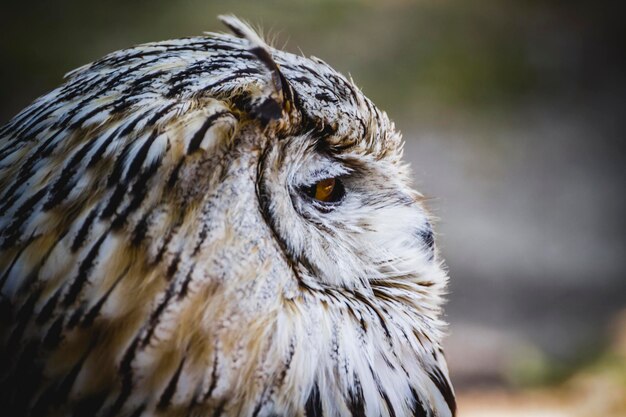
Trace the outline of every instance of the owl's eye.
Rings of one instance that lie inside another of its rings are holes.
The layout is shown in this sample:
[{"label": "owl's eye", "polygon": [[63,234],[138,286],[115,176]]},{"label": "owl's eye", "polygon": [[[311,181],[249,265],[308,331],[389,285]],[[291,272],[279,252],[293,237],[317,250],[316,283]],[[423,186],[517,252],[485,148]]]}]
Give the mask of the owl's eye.
[{"label": "owl's eye", "polygon": [[335,203],[340,201],[343,197],[345,193],[345,189],[340,179],[336,178],[326,178],[315,183],[309,186],[304,187],[302,191],[309,197],[319,202],[326,203]]}]

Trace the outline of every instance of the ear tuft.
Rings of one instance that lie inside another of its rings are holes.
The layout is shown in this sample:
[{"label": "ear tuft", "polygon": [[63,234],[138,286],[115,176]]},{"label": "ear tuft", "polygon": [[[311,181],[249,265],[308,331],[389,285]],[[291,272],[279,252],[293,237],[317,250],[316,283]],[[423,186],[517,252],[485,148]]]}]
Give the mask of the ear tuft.
[{"label": "ear tuft", "polygon": [[263,123],[282,118],[284,111],[288,113],[293,107],[293,90],[281,72],[279,67],[275,62],[271,53],[270,48],[252,28],[247,24],[233,15],[221,15],[217,17],[223,23],[238,37],[246,40],[250,43],[249,52],[255,56],[267,69],[271,75],[272,89],[269,96],[257,101],[252,107],[252,113],[260,117]]},{"label": "ear tuft", "polygon": [[266,50],[269,49],[267,45],[250,25],[233,15],[219,15],[218,19],[232,31],[237,37],[245,39],[249,41],[254,47],[258,47]]}]

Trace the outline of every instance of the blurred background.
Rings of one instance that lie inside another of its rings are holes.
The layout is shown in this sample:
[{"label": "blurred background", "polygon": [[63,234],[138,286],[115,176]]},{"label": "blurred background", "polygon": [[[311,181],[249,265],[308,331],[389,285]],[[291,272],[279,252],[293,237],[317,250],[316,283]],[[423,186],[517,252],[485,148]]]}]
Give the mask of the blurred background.
[{"label": "blurred background", "polygon": [[514,0],[260,1],[157,0],[92,2],[83,0],[12,2],[0,0],[0,124],[6,121],[35,98],[60,83],[64,73],[112,51],[139,43],[224,30],[215,17],[221,13],[234,13],[260,27],[276,47],[321,58],[345,74],[349,73],[366,94],[390,114],[406,138],[406,158],[411,162],[417,187],[430,198],[430,207],[438,218],[438,241],[452,276],[446,315],[450,325],[446,345],[453,381],[459,396],[460,416],[626,416],[626,165],[626,27],[612,2]]}]

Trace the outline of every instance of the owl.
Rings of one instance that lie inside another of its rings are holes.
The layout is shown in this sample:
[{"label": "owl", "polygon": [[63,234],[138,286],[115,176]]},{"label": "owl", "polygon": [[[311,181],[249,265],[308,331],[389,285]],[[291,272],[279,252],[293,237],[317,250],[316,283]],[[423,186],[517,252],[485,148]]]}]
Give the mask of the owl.
[{"label": "owl", "polygon": [[33,102],[0,129],[0,407],[5,416],[174,416],[338,416],[455,416],[455,399],[441,345],[445,325],[441,317],[447,274],[435,247],[430,217],[421,195],[411,187],[409,169],[402,159],[402,138],[390,120],[354,84],[320,59],[297,56],[270,47],[246,24],[230,15],[220,18],[235,35],[215,34],[151,43],[116,52],[68,74],[65,84]]}]

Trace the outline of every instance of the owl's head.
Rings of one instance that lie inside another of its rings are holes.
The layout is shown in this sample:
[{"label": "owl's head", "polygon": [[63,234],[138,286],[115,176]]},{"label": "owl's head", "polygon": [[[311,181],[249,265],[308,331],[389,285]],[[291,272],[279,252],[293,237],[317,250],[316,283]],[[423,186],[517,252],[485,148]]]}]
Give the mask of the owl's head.
[{"label": "owl's head", "polygon": [[68,394],[69,400],[107,391],[103,405],[111,414],[141,406],[166,414],[186,407],[231,415],[378,415],[453,416],[454,399],[440,345],[443,324],[439,317],[447,278],[435,246],[431,223],[421,195],[412,188],[407,165],[402,160],[402,139],[388,118],[350,81],[319,59],[300,57],[268,47],[248,26],[232,17],[221,18],[237,36],[219,34],[149,44],[114,53],[69,75],[69,82],[29,106],[0,132],[8,140],[1,154],[0,177],[4,202],[0,244],[7,254],[1,292],[17,309],[29,299],[36,322],[24,325],[26,338],[45,339],[58,319],[68,334],[41,357],[66,358],[68,367],[55,365],[51,378],[64,378],[80,356],[83,361],[75,380],[85,384]]},{"label": "owl's head", "polygon": [[446,279],[436,252],[432,228],[422,195],[412,188],[408,166],[402,159],[402,138],[385,113],[377,108],[354,84],[318,58],[306,58],[275,50],[264,44],[250,28],[232,17],[221,18],[240,37],[250,52],[246,71],[258,74],[228,91],[229,99],[237,107],[240,129],[228,140],[253,143],[260,153],[254,165],[255,203],[292,268],[299,285],[311,289],[336,289],[373,291],[377,283],[412,282],[427,288],[423,293],[435,296],[421,307],[438,311],[437,298]]}]

